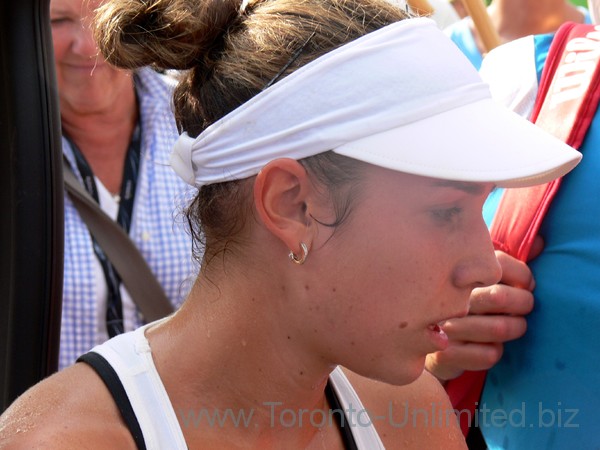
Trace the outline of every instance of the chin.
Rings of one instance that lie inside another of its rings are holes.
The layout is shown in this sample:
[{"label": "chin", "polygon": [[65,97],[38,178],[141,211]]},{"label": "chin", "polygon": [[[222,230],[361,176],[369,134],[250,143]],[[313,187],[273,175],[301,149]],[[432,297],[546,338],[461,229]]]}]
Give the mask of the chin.
[{"label": "chin", "polygon": [[364,371],[364,376],[391,385],[400,386],[410,384],[418,379],[423,373],[425,366],[425,357],[422,357],[410,362],[399,360],[396,365],[389,364],[371,368],[371,370]]},{"label": "chin", "polygon": [[409,372],[408,370],[403,371],[403,373],[391,379],[386,383],[398,386],[407,385],[412,383],[418,379],[423,373],[424,369],[424,365],[419,365],[421,366],[415,368],[414,370]]}]

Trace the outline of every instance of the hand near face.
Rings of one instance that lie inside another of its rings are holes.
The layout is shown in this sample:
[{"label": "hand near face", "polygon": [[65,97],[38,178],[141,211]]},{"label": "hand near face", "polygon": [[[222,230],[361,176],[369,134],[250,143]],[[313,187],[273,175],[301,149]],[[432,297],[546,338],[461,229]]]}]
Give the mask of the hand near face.
[{"label": "hand near face", "polygon": [[[495,252],[502,269],[501,283],[487,287],[474,289],[471,295],[469,314],[465,317],[448,320],[442,327],[450,339],[450,345],[446,350],[427,355],[426,368],[440,380],[448,380],[458,377],[464,370],[487,370],[496,364],[502,356],[504,343],[519,338],[525,333],[527,326],[525,316],[532,311],[534,301],[532,292],[535,284],[531,271],[526,264],[501,251]],[[532,259],[540,253],[543,247],[542,239],[537,237],[528,259]]]}]

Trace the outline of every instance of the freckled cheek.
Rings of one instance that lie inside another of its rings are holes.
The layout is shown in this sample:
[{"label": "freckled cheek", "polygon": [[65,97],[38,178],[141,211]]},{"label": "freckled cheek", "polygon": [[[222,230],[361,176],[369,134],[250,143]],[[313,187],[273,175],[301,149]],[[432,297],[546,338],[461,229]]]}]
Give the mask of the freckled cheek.
[{"label": "freckled cheek", "polygon": [[422,314],[433,306],[433,302],[438,300],[439,285],[441,284],[438,267],[429,260],[421,260],[414,258],[393,265],[389,263],[378,267],[374,267],[361,275],[356,274],[326,288],[328,299],[323,302],[322,314],[326,304],[335,307],[328,313],[328,321],[332,329],[350,331],[367,328],[373,337],[380,333],[396,333],[400,330],[409,332],[415,321],[410,319],[420,310]]}]

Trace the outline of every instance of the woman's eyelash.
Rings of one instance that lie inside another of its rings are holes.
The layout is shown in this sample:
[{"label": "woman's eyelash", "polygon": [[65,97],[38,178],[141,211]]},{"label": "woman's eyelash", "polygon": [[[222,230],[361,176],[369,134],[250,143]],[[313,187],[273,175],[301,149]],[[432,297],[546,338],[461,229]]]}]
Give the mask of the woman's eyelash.
[{"label": "woman's eyelash", "polygon": [[456,217],[462,212],[462,208],[458,207],[450,207],[452,208],[439,209],[433,210],[432,213],[435,218],[444,221],[449,221]]},{"label": "woman's eyelash", "polygon": [[51,19],[51,24],[55,24],[55,25],[67,22],[70,20],[66,17],[57,17]]}]

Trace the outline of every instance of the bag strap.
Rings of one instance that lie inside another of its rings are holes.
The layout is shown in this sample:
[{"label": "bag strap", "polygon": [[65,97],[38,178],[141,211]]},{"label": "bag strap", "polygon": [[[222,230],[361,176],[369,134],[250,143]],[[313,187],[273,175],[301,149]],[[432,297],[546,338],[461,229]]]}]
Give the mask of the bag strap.
[{"label": "bag strap", "polygon": [[[600,96],[600,32],[593,25],[567,23],[560,28],[553,40],[543,72],[538,95],[531,119],[537,125],[577,149],[581,146],[596,111]],[[549,183],[532,187],[506,190],[502,197],[490,229],[496,248],[504,251],[521,260],[526,261],[535,237],[552,201],[559,189],[561,179],[557,179]]]},{"label": "bag strap", "polygon": [[86,225],[90,233],[98,243],[118,273],[135,303],[140,310],[145,320],[149,322],[162,318],[172,313],[174,309],[147,263],[136,246],[122,228],[105,213],[81,185],[75,176],[68,162],[63,158],[63,175],[65,187],[80,216]]},{"label": "bag strap", "polygon": [[[600,27],[569,22],[562,25],[553,39],[543,71],[531,120],[539,126],[575,148],[580,147],[596,112],[600,98]],[[542,222],[560,186],[561,178],[546,184],[524,188],[508,189],[504,191],[490,229],[495,248],[502,250],[525,262]],[[467,372],[446,384],[446,390],[454,407],[460,411],[471,411],[468,415],[460,414],[461,428],[466,437],[483,388],[486,371]]]}]

